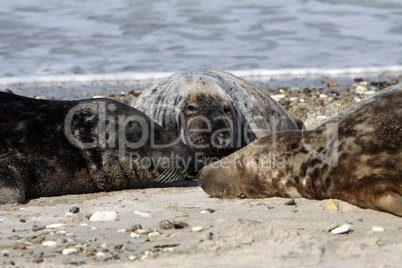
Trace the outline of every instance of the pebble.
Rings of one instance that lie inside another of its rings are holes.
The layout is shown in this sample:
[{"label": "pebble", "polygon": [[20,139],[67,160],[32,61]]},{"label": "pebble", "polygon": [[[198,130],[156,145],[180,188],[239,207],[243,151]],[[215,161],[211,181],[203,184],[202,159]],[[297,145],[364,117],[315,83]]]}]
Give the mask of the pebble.
[{"label": "pebble", "polygon": [[148,233],[148,237],[156,237],[161,235],[161,233],[156,231],[152,232],[150,232]]},{"label": "pebble", "polygon": [[75,206],[71,208],[70,208],[69,212],[70,212],[74,214],[79,213],[80,212],[80,208]]},{"label": "pebble", "polygon": [[193,228],[192,226],[192,231],[195,232],[199,232],[203,230],[204,228],[201,226],[194,226]]},{"label": "pebble", "polygon": [[6,222],[5,221],[5,219],[4,218],[0,218],[0,223]]},{"label": "pebble", "polygon": [[356,93],[359,94],[364,94],[365,91],[367,91],[367,87],[358,85],[357,87],[356,85]]},{"label": "pebble", "polygon": [[280,100],[285,99],[287,95],[285,94],[276,94],[269,96],[276,101]]},{"label": "pebble", "polygon": [[78,252],[77,249],[73,248],[66,248],[68,249],[63,249],[62,254],[65,255],[69,255],[76,254]]},{"label": "pebble", "polygon": [[384,232],[384,228],[382,227],[377,226],[373,226],[372,229],[373,232]]},{"label": "pebble", "polygon": [[150,217],[150,214],[148,213],[138,211],[134,211],[135,216],[136,215],[139,215],[141,217]]},{"label": "pebble", "polygon": [[52,229],[67,226],[65,224],[57,223],[58,224],[54,224],[46,225],[46,229]]},{"label": "pebble", "polygon": [[337,211],[339,210],[337,205],[336,205],[334,201],[330,200],[326,202],[326,208],[330,210],[334,210]]},{"label": "pebble", "polygon": [[287,206],[296,205],[297,204],[294,198],[292,198],[292,199],[284,203],[284,205],[289,205]]},{"label": "pebble", "polygon": [[62,235],[66,235],[68,233],[64,230],[59,230],[61,231],[57,231],[56,234]]},{"label": "pebble", "polygon": [[56,241],[43,241],[42,244],[43,246],[50,247],[55,247],[57,243]]},{"label": "pebble", "polygon": [[27,249],[27,244],[21,243],[17,243],[19,242],[12,244],[12,249],[16,249],[18,250],[23,249],[21,250]]},{"label": "pebble", "polygon": [[325,94],[321,94],[320,93],[319,98],[323,99],[327,99],[328,97],[329,96]]},{"label": "pebble", "polygon": [[182,229],[187,227],[188,225],[188,224],[184,222],[174,221],[173,222],[174,228],[177,229]]},{"label": "pebble", "polygon": [[331,233],[334,234],[340,234],[349,233],[347,232],[351,231],[351,226],[349,224],[346,224],[342,225],[338,227],[331,230]]},{"label": "pebble", "polygon": [[69,212],[68,212],[64,215],[67,217],[72,217],[73,215],[73,213]]},{"label": "pebble", "polygon": [[177,204],[173,203],[167,203],[162,205],[163,209],[168,210],[178,210],[179,208],[179,206]]},{"label": "pebble", "polygon": [[117,218],[117,213],[114,211],[97,211],[93,213],[89,220],[92,221],[115,221]]},{"label": "pebble", "polygon": [[159,227],[164,230],[173,229],[174,227],[173,223],[169,222],[171,221],[165,220],[163,220],[159,222]]},{"label": "pebble", "polygon": [[152,230],[148,229],[138,229],[135,231],[139,234],[147,234]]},{"label": "pebble", "polygon": [[138,259],[139,259],[141,258],[137,255],[132,255],[128,256],[128,259],[132,261]]},{"label": "pebble", "polygon": [[131,232],[130,235],[130,237],[134,239],[138,238],[142,238],[140,237],[142,236],[134,232]]}]

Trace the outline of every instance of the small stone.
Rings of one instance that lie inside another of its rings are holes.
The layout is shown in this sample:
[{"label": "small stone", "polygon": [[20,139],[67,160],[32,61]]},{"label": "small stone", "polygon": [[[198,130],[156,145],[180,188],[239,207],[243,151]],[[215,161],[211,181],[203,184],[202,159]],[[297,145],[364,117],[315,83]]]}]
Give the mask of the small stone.
[{"label": "small stone", "polygon": [[271,95],[271,98],[277,101],[280,100],[284,99],[286,98],[286,94],[273,94],[275,95]]},{"label": "small stone", "polygon": [[328,97],[329,96],[325,94],[321,94],[320,93],[319,98],[323,99],[327,99]]},{"label": "small stone", "polygon": [[152,232],[148,233],[148,237],[156,237],[161,235],[161,233],[156,231],[154,232]]},{"label": "small stone", "polygon": [[80,208],[75,206],[71,208],[70,208],[69,212],[70,212],[74,214],[79,213],[80,212]]},{"label": "small stone", "polygon": [[99,258],[105,257],[106,256],[106,252],[105,252],[99,251],[101,252],[97,252],[95,256]]},{"label": "small stone", "polygon": [[138,224],[132,226],[126,231],[129,232],[134,232],[139,229],[142,229],[142,226]]},{"label": "small stone", "polygon": [[209,240],[213,240],[213,235],[215,235],[211,232],[209,232],[207,238]]},{"label": "small stone", "polygon": [[117,232],[123,233],[127,231],[127,229],[121,229],[117,230]]},{"label": "small stone", "polygon": [[114,211],[98,211],[94,212],[92,216],[91,216],[89,220],[92,221],[115,221],[117,218],[117,213]]},{"label": "small stone", "polygon": [[12,244],[12,249],[19,250],[23,250],[27,249],[27,244],[21,243],[17,243],[19,242]]},{"label": "small stone", "polygon": [[4,218],[0,218],[0,223],[6,222],[5,221],[5,219]]},{"label": "small stone", "polygon": [[178,210],[179,208],[179,206],[177,204],[173,203],[167,203],[162,205],[163,209],[168,210]]},{"label": "small stone", "polygon": [[20,219],[20,222],[25,223],[26,223],[26,220],[24,219]]},{"label": "small stone", "polygon": [[67,234],[66,230],[59,230],[61,231],[57,231],[56,234],[62,235],[66,235]]},{"label": "small stone", "polygon": [[384,232],[384,228],[382,227],[377,226],[373,226],[372,229],[373,232]]},{"label": "small stone", "polygon": [[31,261],[34,263],[41,263],[45,260],[42,258],[36,258]]},{"label": "small stone", "polygon": [[136,232],[131,232],[130,235],[130,237],[134,239],[142,237],[140,235],[135,233]]},{"label": "small stone", "polygon": [[139,234],[148,234],[150,231],[150,229],[138,229],[135,231]]},{"label": "small stone", "polygon": [[62,254],[65,255],[70,255],[75,254],[77,253],[77,249],[73,248],[66,248],[68,249],[63,249]]},{"label": "small stone", "polygon": [[41,230],[46,229],[46,226],[42,225],[44,226],[39,226],[33,227],[32,231],[33,229],[33,231],[37,231]]},{"label": "small stone", "polygon": [[328,82],[327,85],[329,87],[335,87],[336,86],[336,82]]},{"label": "small stone", "polygon": [[203,230],[204,228],[201,226],[194,226],[193,228],[192,226],[192,231],[195,232],[199,232]]},{"label": "small stone", "polygon": [[177,229],[182,229],[187,227],[189,225],[186,223],[177,221],[173,221],[174,228]]},{"label": "small stone", "polygon": [[330,200],[326,202],[326,208],[330,210],[334,210],[337,211],[339,210],[337,205],[336,205],[334,201]]},{"label": "small stone", "polygon": [[367,87],[358,85],[357,87],[356,85],[356,93],[359,94],[364,94],[365,91],[367,91]]},{"label": "small stone", "polygon": [[139,215],[141,217],[150,217],[150,214],[148,213],[138,211],[134,211],[135,216],[136,215]]},{"label": "small stone", "polygon": [[117,250],[126,249],[126,246],[123,244],[119,244],[115,246],[114,249]]},{"label": "small stone", "polygon": [[331,233],[334,234],[340,234],[349,233],[347,232],[351,231],[351,226],[349,224],[345,224],[343,225],[342,225],[331,230]]},{"label": "small stone", "polygon": [[268,206],[267,209],[270,210],[276,208],[273,206]]},{"label": "small stone", "polygon": [[292,205],[296,205],[297,204],[294,198],[292,198],[292,199],[284,203],[284,205],[291,206]]},{"label": "small stone", "polygon": [[173,223],[169,222],[171,221],[165,220],[163,220],[159,222],[159,227],[164,230],[173,229],[174,227]]},{"label": "small stone", "polygon": [[43,246],[48,247],[55,247],[57,243],[56,241],[43,241],[42,244]]},{"label": "small stone", "polygon": [[62,227],[66,226],[64,225],[66,224],[56,223],[58,224],[54,224],[46,225],[46,229],[52,229]]},{"label": "small stone", "polygon": [[69,212],[68,212],[64,215],[67,217],[72,217],[73,215],[73,213]]},{"label": "small stone", "polygon": [[137,255],[132,255],[128,256],[128,259],[132,261],[138,259],[139,259],[141,258]]}]

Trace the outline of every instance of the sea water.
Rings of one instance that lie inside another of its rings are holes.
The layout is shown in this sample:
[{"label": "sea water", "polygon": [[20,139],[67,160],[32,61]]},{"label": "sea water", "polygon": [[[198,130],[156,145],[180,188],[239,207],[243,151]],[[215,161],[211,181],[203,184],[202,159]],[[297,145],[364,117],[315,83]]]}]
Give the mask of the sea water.
[{"label": "sea water", "polygon": [[241,76],[271,76],[321,74],[330,75],[371,72],[402,72],[402,0],[272,0],[268,1],[254,0],[235,1],[212,0],[154,0],[150,1],[108,0],[3,0],[0,7],[0,85],[39,81],[69,81],[88,82],[92,81],[157,79],[177,71],[200,69],[214,69],[230,71]]}]

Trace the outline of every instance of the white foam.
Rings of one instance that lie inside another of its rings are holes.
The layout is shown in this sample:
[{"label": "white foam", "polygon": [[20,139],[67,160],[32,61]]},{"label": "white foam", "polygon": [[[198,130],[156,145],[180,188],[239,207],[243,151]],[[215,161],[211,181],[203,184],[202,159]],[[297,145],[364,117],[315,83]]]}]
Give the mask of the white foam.
[{"label": "white foam", "polygon": [[[122,73],[99,74],[83,75],[60,75],[38,76],[16,77],[6,77],[0,78],[0,86],[5,86],[25,84],[76,83],[102,83],[123,81],[142,82],[155,82],[174,73],[174,72],[126,72]],[[402,65],[395,65],[397,66],[374,67],[361,67],[337,69],[302,68],[298,69],[280,69],[276,70],[272,69],[233,70],[226,70],[235,75],[246,79],[263,80],[274,78],[316,77],[325,76],[337,77],[342,76],[348,76],[369,75],[398,73],[402,72]]]}]

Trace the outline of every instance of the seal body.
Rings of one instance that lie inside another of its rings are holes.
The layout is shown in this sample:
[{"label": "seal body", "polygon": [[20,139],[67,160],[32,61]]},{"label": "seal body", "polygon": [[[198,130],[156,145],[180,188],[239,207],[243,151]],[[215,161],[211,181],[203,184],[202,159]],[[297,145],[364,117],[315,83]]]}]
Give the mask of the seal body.
[{"label": "seal body", "polygon": [[320,200],[330,198],[342,200],[364,208],[369,208],[388,212],[402,216],[402,83],[384,90],[354,105],[334,116],[315,130],[307,131],[286,131],[260,138],[244,148],[217,162],[205,167],[199,172],[198,180],[202,188],[209,194],[215,197],[228,198],[302,197]]},{"label": "seal body", "polygon": [[294,118],[280,105],[273,100],[264,92],[245,80],[225,72],[219,71],[194,71],[174,74],[147,89],[130,104],[143,112],[191,148],[200,155],[221,158],[246,145],[257,138],[277,131],[297,129],[303,127],[303,123],[299,120]]},{"label": "seal body", "polygon": [[141,112],[130,106],[108,99],[96,99],[72,101],[37,100],[0,91],[0,203],[19,202],[36,197],[84,193],[122,189],[128,187],[130,183],[153,181],[169,169],[171,180],[173,175],[181,177],[194,166],[194,152]]}]

